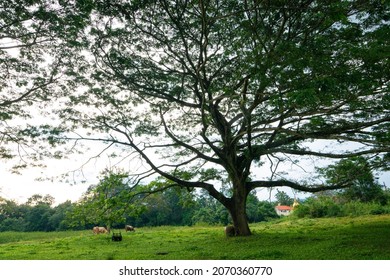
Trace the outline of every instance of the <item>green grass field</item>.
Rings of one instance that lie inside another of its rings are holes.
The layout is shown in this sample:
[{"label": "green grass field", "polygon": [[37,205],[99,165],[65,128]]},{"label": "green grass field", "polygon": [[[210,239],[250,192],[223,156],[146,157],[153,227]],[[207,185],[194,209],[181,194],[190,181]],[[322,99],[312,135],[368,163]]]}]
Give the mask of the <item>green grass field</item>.
[{"label": "green grass field", "polygon": [[390,260],[390,215],[337,218],[309,219],[283,219],[272,222],[251,224],[253,235],[249,237],[243,237],[225,238],[222,226],[167,227],[139,228],[134,232],[125,233],[122,229],[123,242],[112,242],[109,235],[93,235],[92,231],[44,232],[23,233],[13,232],[6,232],[0,233],[0,259],[15,260],[124,260],[132,259],[139,260],[221,260],[228,259],[253,260],[257,259],[276,260],[319,260],[323,259],[336,260],[349,260],[370,259]]}]

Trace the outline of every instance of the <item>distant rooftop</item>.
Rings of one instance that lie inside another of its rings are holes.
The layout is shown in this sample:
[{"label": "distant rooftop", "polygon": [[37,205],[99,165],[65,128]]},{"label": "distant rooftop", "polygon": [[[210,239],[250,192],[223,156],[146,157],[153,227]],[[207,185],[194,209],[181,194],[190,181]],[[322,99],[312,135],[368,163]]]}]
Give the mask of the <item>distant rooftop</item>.
[{"label": "distant rooftop", "polygon": [[289,211],[293,210],[293,208],[289,206],[283,205],[280,205],[276,206],[276,209],[279,210],[291,210]]}]

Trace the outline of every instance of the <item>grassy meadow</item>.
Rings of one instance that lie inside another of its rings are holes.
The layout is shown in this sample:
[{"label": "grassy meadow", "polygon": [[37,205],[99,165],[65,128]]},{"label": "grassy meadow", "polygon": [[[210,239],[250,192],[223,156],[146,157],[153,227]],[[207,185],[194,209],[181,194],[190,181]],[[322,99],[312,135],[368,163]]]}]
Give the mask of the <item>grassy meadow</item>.
[{"label": "grassy meadow", "polygon": [[319,260],[323,259],[336,260],[349,260],[372,259],[390,260],[390,215],[373,216],[309,219],[294,219],[288,218],[270,222],[251,224],[253,235],[249,237],[243,237],[225,238],[222,226],[167,227],[139,228],[134,232],[126,232],[122,230],[123,239],[120,243],[111,241],[111,235],[93,235],[92,231],[42,232],[23,233],[19,232],[0,232],[0,259],[7,260],[150,260],[222,260],[226,259],[235,260],[253,260],[257,259],[278,260]]}]

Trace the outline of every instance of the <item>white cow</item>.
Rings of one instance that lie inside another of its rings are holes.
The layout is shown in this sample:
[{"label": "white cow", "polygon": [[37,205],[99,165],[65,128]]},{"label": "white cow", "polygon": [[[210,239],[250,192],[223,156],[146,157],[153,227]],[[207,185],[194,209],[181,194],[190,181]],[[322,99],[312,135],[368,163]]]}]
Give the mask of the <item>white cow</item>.
[{"label": "white cow", "polygon": [[108,231],[105,227],[101,227],[95,226],[93,229],[93,233],[96,234],[104,233],[108,233]]}]

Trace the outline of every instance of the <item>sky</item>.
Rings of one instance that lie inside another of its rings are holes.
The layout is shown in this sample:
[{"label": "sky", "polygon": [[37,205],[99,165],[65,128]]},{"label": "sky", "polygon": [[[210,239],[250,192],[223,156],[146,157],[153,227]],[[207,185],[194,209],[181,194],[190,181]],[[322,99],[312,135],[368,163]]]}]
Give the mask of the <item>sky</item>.
[{"label": "sky", "polygon": [[[55,198],[55,205],[70,200],[74,202],[78,200],[87,189],[91,185],[98,183],[100,174],[103,169],[107,167],[107,161],[103,159],[91,160],[83,167],[82,167],[94,154],[91,150],[81,154],[71,156],[67,159],[56,160],[52,159],[44,161],[45,167],[29,167],[19,170],[20,174],[11,173],[11,167],[20,161],[17,157],[11,160],[5,161],[0,161],[0,197],[13,200],[23,204],[30,197],[35,194],[39,194],[44,195],[49,194]],[[70,175],[66,178],[62,177],[65,173]],[[102,148],[98,144],[96,148]]]},{"label": "sky", "polygon": [[[35,194],[39,194],[44,195],[49,194],[55,198],[55,205],[62,203],[68,200],[75,202],[79,199],[89,186],[98,183],[102,169],[109,168],[112,164],[109,159],[103,156],[98,159],[89,161],[85,166],[84,164],[94,153],[92,148],[89,153],[74,156],[64,160],[51,160],[46,162],[47,168],[27,168],[21,171],[21,174],[13,174],[9,171],[13,162],[8,162],[0,161],[0,197],[20,203],[26,202],[28,198]],[[304,198],[310,194],[295,193],[289,188],[280,188],[284,191],[291,197]],[[271,197],[268,189],[258,189],[257,194],[261,200],[267,200]],[[390,172],[382,174],[378,179],[381,184],[385,183],[387,187],[390,187]],[[60,181],[61,174],[74,170],[78,170],[83,164],[82,173],[80,170],[74,173],[69,173],[73,176],[68,177],[68,181]],[[303,173],[297,173],[297,169],[291,166],[284,170],[288,173],[294,174],[299,177]],[[42,176],[53,177],[53,180],[36,180]],[[273,190],[271,194],[272,201],[274,195],[277,190]],[[266,172],[263,166],[263,170],[257,170],[257,172]],[[306,176],[310,176],[310,172],[306,172]],[[94,147],[97,149],[102,147]]]},{"label": "sky", "polygon": [[99,180],[95,180],[91,175],[87,183],[79,183],[75,186],[69,182],[61,182],[60,179],[53,180],[39,180],[40,177],[45,175],[57,177],[67,170],[66,166],[72,166],[68,163],[58,163],[49,167],[44,169],[40,168],[28,168],[21,170],[21,174],[14,174],[9,171],[11,164],[2,162],[2,167],[0,170],[0,196],[10,200],[14,200],[20,203],[26,202],[28,198],[35,194],[39,194],[44,195],[49,194],[55,198],[55,204],[65,202],[66,200],[77,201],[86,190],[89,185],[94,184]]}]

